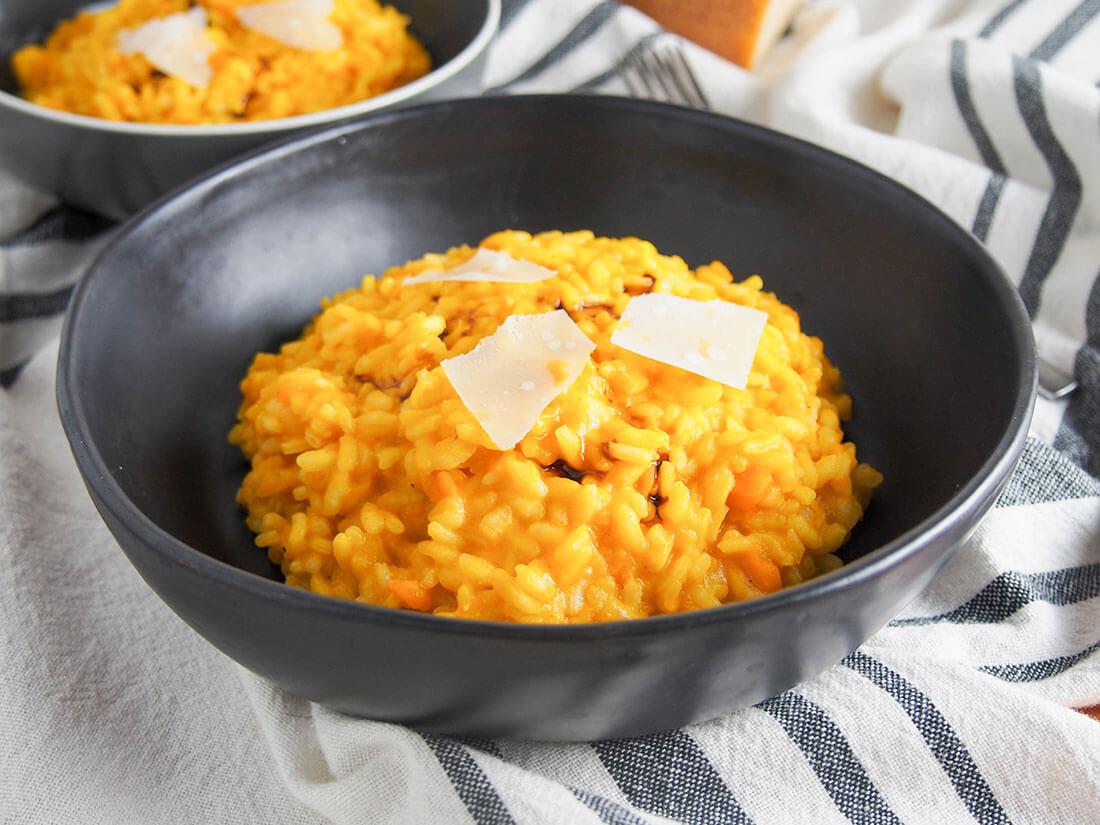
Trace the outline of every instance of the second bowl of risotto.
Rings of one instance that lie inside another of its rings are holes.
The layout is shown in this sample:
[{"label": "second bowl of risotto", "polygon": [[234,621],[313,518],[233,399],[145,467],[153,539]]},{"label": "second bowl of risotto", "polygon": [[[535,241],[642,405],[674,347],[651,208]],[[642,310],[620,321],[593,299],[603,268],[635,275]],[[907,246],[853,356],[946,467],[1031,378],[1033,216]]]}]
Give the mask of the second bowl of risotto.
[{"label": "second bowl of risotto", "polygon": [[918,196],[867,169],[821,149],[735,120],[654,103],[606,98],[541,96],[445,102],[385,113],[293,139],[210,175],[126,224],[77,287],[65,325],[58,369],[58,405],[77,463],[98,510],[145,581],[185,620],[226,654],[287,690],[348,713],[457,734],[576,740],[628,736],[685,725],[766,699],[844,658],[928,583],[992,505],[1022,451],[1033,401],[1035,363],[1028,319],[1010,282],[972,238]]},{"label": "second bowl of risotto", "polygon": [[92,4],[76,0],[2,1],[0,13],[0,150],[31,184],[53,192],[70,203],[110,217],[123,218],[192,177],[244,151],[297,130],[412,103],[477,93],[487,49],[499,22],[500,0],[201,0],[122,0]]}]

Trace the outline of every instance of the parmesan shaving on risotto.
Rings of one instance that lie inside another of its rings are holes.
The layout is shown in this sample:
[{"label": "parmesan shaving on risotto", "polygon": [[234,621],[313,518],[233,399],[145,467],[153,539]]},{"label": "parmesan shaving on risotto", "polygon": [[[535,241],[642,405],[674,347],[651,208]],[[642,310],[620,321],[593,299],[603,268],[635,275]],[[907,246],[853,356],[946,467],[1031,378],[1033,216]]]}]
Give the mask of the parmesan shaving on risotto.
[{"label": "parmesan shaving on risotto", "polygon": [[633,297],[626,307],[611,339],[612,343],[642,355],[737,388],[745,387],[767,316],[760,310],[720,300],[704,301],[691,300],[664,293],[650,293]]},{"label": "parmesan shaving on risotto", "polygon": [[237,8],[237,16],[247,27],[272,37],[289,46],[309,50],[336,50],[344,43],[341,30],[328,19],[334,9],[334,0],[275,0]]},{"label": "parmesan shaving on risotto", "polygon": [[489,281],[523,283],[543,280],[556,274],[553,269],[536,265],[528,261],[518,260],[498,251],[479,247],[469,260],[444,270],[428,270],[405,280],[405,285],[451,280],[458,281]]},{"label": "parmesan shaving on risotto", "polygon": [[187,11],[151,20],[134,29],[125,29],[119,32],[117,38],[117,50],[124,55],[142,54],[157,69],[166,74],[178,77],[195,87],[200,88],[206,87],[214,74],[208,63],[209,56],[217,47],[207,32],[207,14],[200,6]]},{"label": "parmesan shaving on risotto", "polygon": [[458,395],[494,444],[500,449],[511,449],[530,431],[547,405],[565,390],[582,372],[595,345],[584,334],[563,309],[532,315],[512,315],[493,334],[483,339],[469,352],[444,360],[441,366]]},{"label": "parmesan shaving on risotto", "polygon": [[[635,618],[707,608],[775,592],[839,567],[837,552],[861,517],[881,474],[858,459],[840,427],[852,405],[819,340],[801,331],[798,314],[767,291],[756,274],[738,282],[720,261],[693,269],[641,239],[596,237],[592,232],[501,232],[485,238],[479,246],[551,270],[554,276],[527,282],[439,280],[408,288],[419,275],[458,268],[477,254],[465,245],[408,262],[324,301],[300,338],[256,357],[241,384],[243,399],[230,437],[251,463],[237,496],[257,541],[293,586],[366,603],[454,617],[533,623],[578,623]],[[722,323],[678,341],[684,326],[718,302],[763,323],[744,387],[733,386],[617,345],[625,314],[639,295],[642,309],[666,321],[677,354],[688,345],[717,363],[736,349]],[[504,417],[514,432],[501,435],[484,412],[526,393],[533,396]],[[579,358],[554,358],[570,344]],[[483,364],[477,353],[496,352]]]}]

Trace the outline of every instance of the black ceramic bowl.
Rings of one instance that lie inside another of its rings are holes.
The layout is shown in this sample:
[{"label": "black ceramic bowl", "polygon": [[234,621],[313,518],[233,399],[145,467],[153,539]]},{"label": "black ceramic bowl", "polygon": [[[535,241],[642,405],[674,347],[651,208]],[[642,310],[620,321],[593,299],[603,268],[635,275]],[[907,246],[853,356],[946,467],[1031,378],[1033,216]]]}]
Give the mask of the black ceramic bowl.
[{"label": "black ceramic bowl", "polygon": [[432,55],[434,69],[429,74],[405,86],[366,101],[313,114],[275,120],[204,126],[180,126],[114,122],[56,111],[21,100],[10,64],[11,54],[29,43],[42,43],[57,23],[94,4],[89,0],[0,0],[0,156],[32,185],[57,194],[68,203],[114,218],[125,217],[192,177],[246,151],[295,132],[374,112],[434,100],[461,97],[479,92],[487,51],[499,23],[501,0],[386,0],[410,18],[410,28]]},{"label": "black ceramic bowl", "polygon": [[[1035,372],[1030,326],[1013,287],[973,239],[922,199],[868,169],[802,142],[723,117],[650,103],[608,98],[546,97],[454,101],[379,115],[293,140],[216,173],[132,220],[92,267],[73,297],[62,341],[58,378],[60,415],[92,498],[129,558],[151,586],[181,617],[229,656],[288,690],[348,713],[453,733],[574,740],[633,735],[683,725],[757,702],[816,674],[854,649],[924,588],[993,502],[1022,450],[1032,406]],[[233,500],[244,462],[226,440],[239,399],[237,386],[254,353],[296,336],[324,296],[358,283],[362,275],[508,227],[532,230],[587,228],[609,236],[638,235],[696,265],[722,259],[741,277],[760,272],[767,287],[796,308],[845,376],[857,411],[847,431],[886,479],[845,551],[850,562],[836,573],[758,600],[688,614],[586,626],[537,627],[456,620],[362,605],[289,588],[255,545]]]}]

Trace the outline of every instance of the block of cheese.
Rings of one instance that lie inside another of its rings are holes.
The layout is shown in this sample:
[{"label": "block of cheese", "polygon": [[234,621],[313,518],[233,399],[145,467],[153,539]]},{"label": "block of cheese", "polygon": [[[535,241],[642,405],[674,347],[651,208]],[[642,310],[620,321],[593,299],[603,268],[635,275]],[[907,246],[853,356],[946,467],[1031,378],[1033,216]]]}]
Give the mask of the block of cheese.
[{"label": "block of cheese", "polygon": [[797,11],[803,4],[803,0],[623,0],[626,4],[635,7],[669,31],[676,33],[725,58],[746,68],[752,69],[785,31]]}]

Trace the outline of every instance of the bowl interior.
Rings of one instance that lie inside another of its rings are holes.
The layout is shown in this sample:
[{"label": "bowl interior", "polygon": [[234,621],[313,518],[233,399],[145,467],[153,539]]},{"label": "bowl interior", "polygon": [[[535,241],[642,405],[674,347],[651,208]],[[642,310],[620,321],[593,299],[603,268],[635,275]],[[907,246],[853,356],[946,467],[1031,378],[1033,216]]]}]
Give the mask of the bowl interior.
[{"label": "bowl interior", "polygon": [[[484,25],[490,4],[487,0],[457,1],[453,0],[386,0],[386,5],[392,5],[410,18],[410,30],[425,46],[431,55],[434,67],[440,67],[455,57],[475,39]],[[27,44],[43,42],[58,23],[95,4],[86,0],[40,0],[15,2],[11,0],[0,0],[0,91],[18,95],[18,89],[10,62],[13,53]]]},{"label": "bowl interior", "polygon": [[600,235],[639,236],[694,266],[721,259],[739,279],[758,272],[769,290],[794,307],[844,376],[856,410],[846,432],[886,478],[844,554],[861,557],[915,530],[927,528],[1003,447],[1007,433],[1018,427],[1033,372],[1029,326],[1005,277],[968,235],[918,197],[864,168],[804,143],[724,118],[632,100],[536,97],[442,103],[381,115],[291,141],[215,174],[130,223],[98,260],[78,290],[68,320],[61,364],[77,432],[101,474],[160,529],[202,553],[263,577],[281,578],[252,541],[233,498],[245,464],[226,438],[239,401],[238,384],[254,353],[293,338],[318,308],[319,298],[358,283],[363,275],[503,229],[590,229]]}]

